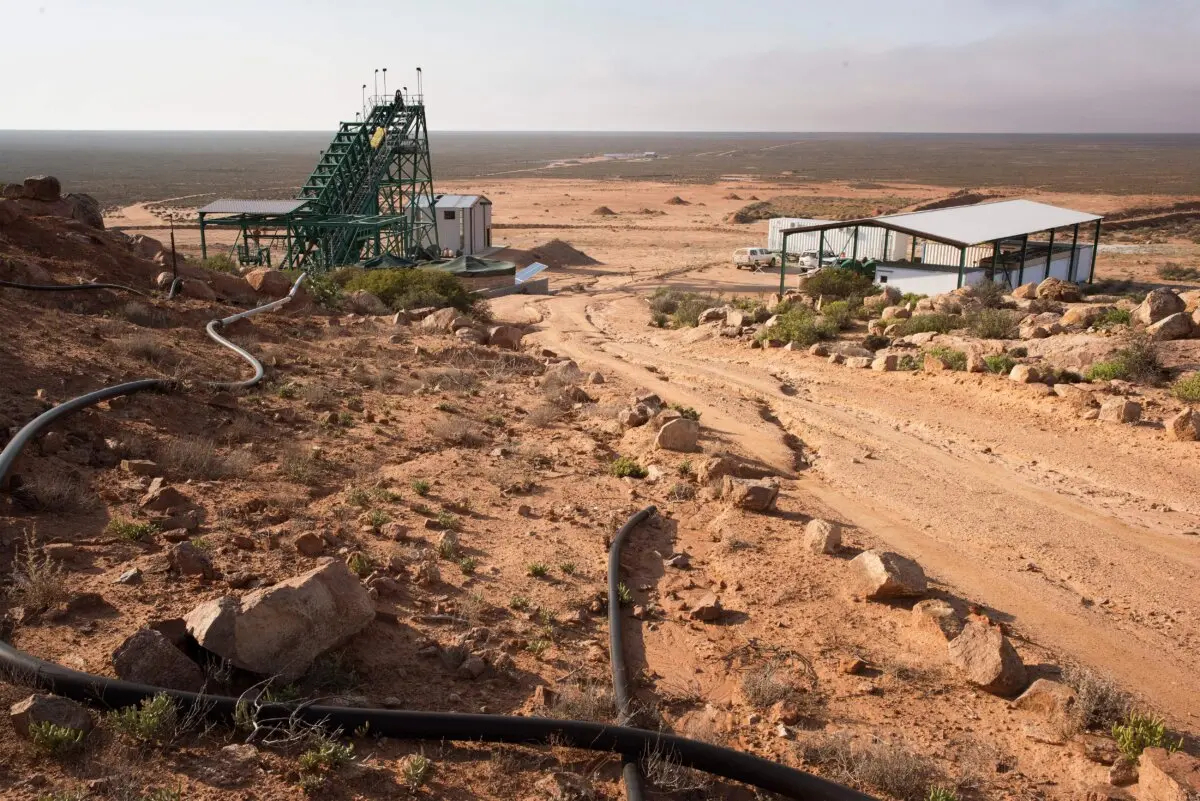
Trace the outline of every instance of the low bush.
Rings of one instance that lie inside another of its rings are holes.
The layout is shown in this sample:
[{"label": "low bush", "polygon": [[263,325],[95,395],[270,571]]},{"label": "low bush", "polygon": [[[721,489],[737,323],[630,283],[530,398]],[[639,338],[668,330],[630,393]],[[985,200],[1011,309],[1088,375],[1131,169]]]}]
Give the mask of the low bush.
[{"label": "low bush", "polygon": [[1141,383],[1155,383],[1162,378],[1162,369],[1154,342],[1144,335],[1139,334],[1128,337],[1125,346],[1116,352],[1110,360],[1094,363],[1084,375],[1090,381],[1111,380],[1118,379]]},{"label": "low bush", "polygon": [[1174,262],[1168,262],[1159,266],[1156,271],[1158,276],[1164,279],[1171,280],[1200,280],[1200,269],[1193,267],[1186,267]]},{"label": "low bush", "polygon": [[89,508],[92,504],[92,496],[79,478],[71,474],[50,472],[32,475],[21,487],[21,494],[34,500],[39,510],[62,513],[76,512]]},{"label": "low bush", "polygon": [[940,799],[946,796],[931,796],[931,789],[941,776],[932,760],[913,752],[901,744],[878,742],[855,746],[845,734],[815,736],[801,747],[806,762],[822,766],[829,777],[834,780],[874,790],[903,801],[924,801],[931,797]]},{"label": "low bush", "polygon": [[622,456],[614,460],[610,466],[610,474],[619,478],[628,477],[640,479],[645,478],[647,474],[647,470],[631,457]]},{"label": "low bush", "polygon": [[405,759],[402,771],[403,782],[410,792],[414,792],[426,782],[432,770],[433,762],[422,754],[414,754]]},{"label": "low bush", "polygon": [[1113,725],[1111,733],[1119,749],[1126,758],[1135,762],[1147,747],[1166,748],[1172,751],[1177,750],[1182,743],[1182,738],[1177,744],[1169,742],[1164,722],[1151,716],[1131,711],[1122,722]]},{"label": "low bush", "polygon": [[769,327],[760,330],[758,337],[761,341],[771,339],[794,343],[801,346],[809,346],[819,341],[835,338],[838,332],[838,326],[830,320],[818,318],[812,310],[802,306],[793,306],[778,315],[777,321]]},{"label": "low bush", "polygon": [[1007,354],[993,354],[985,356],[983,360],[987,370],[990,373],[1002,375],[1008,375],[1017,363],[1016,360]]},{"label": "low bush", "polygon": [[1017,314],[1001,309],[984,309],[984,310],[967,315],[966,320],[968,331],[974,336],[985,339],[1015,339],[1018,335],[1019,326],[1021,317]]},{"label": "low bush", "polygon": [[[820,311],[820,316],[825,321],[839,329],[845,329],[851,326],[855,318],[854,314],[856,306],[849,301],[844,300],[824,304]],[[857,305],[861,308],[861,297]]]},{"label": "low bush", "polygon": [[973,296],[987,309],[999,309],[1008,290],[1005,285],[988,279],[984,280],[972,286]]},{"label": "low bush", "polygon": [[913,304],[928,297],[927,295],[909,292],[902,295],[899,305],[907,305],[911,303]]},{"label": "low bush", "polygon": [[1070,712],[1070,727],[1065,733],[1069,735],[1092,728],[1109,729],[1128,717],[1131,710],[1132,698],[1112,682],[1089,668],[1069,663],[1063,670],[1063,681],[1076,692],[1076,701]]},{"label": "low bush", "polygon": [[1178,399],[1190,403],[1200,403],[1200,372],[1193,372],[1178,379],[1172,386],[1172,394]]},{"label": "low bush", "polygon": [[903,320],[898,323],[898,334],[902,336],[930,332],[944,334],[956,329],[964,327],[965,321],[961,316],[943,313],[927,313],[913,316],[907,320]]},{"label": "low bush", "polygon": [[182,477],[206,480],[214,480],[245,475],[253,468],[253,457],[248,451],[238,450],[227,456],[217,453],[215,442],[201,438],[181,438],[168,441],[158,452],[158,462],[172,472]]},{"label": "low bush", "polygon": [[217,254],[201,261],[201,264],[204,268],[218,272],[236,274],[240,272],[238,263],[227,254]]},{"label": "low bush", "polygon": [[872,279],[850,269],[842,268],[824,268],[806,279],[801,287],[801,292],[810,297],[816,298],[822,296],[843,299],[854,297],[862,298],[879,292]]},{"label": "low bush", "polygon": [[942,360],[951,370],[960,371],[965,371],[967,367],[967,356],[965,352],[946,347],[934,347],[925,351],[926,353]]},{"label": "low bush", "polygon": [[740,681],[742,694],[751,705],[760,709],[765,709],[780,701],[795,699],[798,693],[797,689],[787,679],[777,664],[767,663],[743,673]]},{"label": "low bush", "polygon": [[175,701],[168,694],[160,693],[141,702],[140,706],[132,706],[110,713],[111,727],[125,738],[141,745],[159,745],[169,742],[175,734],[179,711]]},{"label": "low bush", "polygon": [[1132,321],[1132,313],[1126,309],[1121,309],[1113,308],[1107,310],[1097,318],[1093,324],[1096,328],[1109,329],[1121,325],[1130,325]]},{"label": "low bush", "polygon": [[58,725],[48,721],[29,723],[29,738],[36,749],[43,753],[54,756],[61,756],[78,750],[83,744],[84,732],[80,730]]},{"label": "low bush", "polygon": [[616,709],[611,687],[606,683],[597,683],[573,682],[560,687],[549,709],[553,717],[568,720],[577,720],[604,723],[609,722],[615,717]]},{"label": "low bush", "polygon": [[693,420],[698,420],[702,414],[692,407],[685,406],[678,404],[670,404],[670,407],[679,413],[682,418]]},{"label": "low bush", "polygon": [[67,599],[69,595],[62,568],[47,556],[39,555],[36,541],[32,533],[27,532],[13,561],[12,582],[7,594],[13,605],[25,607],[33,612],[50,608]]},{"label": "low bush", "polygon": [[426,307],[452,307],[464,312],[478,311],[479,302],[456,276],[450,273],[437,270],[409,269],[381,269],[369,270],[349,266],[334,273],[333,278],[345,292],[368,291],[388,306],[396,310]]}]

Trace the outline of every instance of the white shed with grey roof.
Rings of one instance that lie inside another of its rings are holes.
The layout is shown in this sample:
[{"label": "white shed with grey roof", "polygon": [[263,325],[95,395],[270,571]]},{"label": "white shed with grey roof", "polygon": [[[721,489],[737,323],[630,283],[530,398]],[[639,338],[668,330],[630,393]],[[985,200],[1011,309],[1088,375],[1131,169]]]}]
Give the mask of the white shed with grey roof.
[{"label": "white shed with grey roof", "polygon": [[434,203],[439,245],[445,255],[455,256],[474,255],[486,250],[492,246],[492,202],[483,195],[466,195],[444,194],[435,198]]},{"label": "white shed with grey roof", "polygon": [[[795,225],[771,225],[771,235],[780,239],[777,250],[795,251],[790,239],[801,236],[806,244],[815,235],[821,252],[830,252],[868,269],[874,268],[876,283],[893,285],[904,291],[930,295],[990,279],[1013,287],[1054,277],[1078,283],[1092,281],[1102,220],[1101,216],[1022,199],[842,221],[808,221]],[[781,273],[781,292],[785,282]]]}]

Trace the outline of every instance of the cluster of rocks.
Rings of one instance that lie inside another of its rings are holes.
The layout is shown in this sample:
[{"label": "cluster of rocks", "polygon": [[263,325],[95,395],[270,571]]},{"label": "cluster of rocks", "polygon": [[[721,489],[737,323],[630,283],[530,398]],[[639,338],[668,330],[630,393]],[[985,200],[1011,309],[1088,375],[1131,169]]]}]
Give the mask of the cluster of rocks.
[{"label": "cluster of rocks", "polygon": [[641,427],[654,420],[659,427],[655,440],[655,446],[660,449],[681,452],[695,452],[699,450],[700,426],[698,420],[686,416],[677,409],[668,407],[657,394],[646,390],[640,390],[633,393],[630,398],[630,404],[617,412],[616,419],[624,429]]},{"label": "cluster of rocks", "polygon": [[443,309],[425,308],[401,311],[394,315],[393,322],[398,325],[413,325],[423,332],[430,333],[452,334],[458,341],[468,344],[487,345],[510,350],[520,350],[524,332],[513,326],[502,325],[496,326],[484,326],[476,319],[464,314],[453,308],[448,307]]},{"label": "cluster of rocks", "polygon": [[60,181],[52,176],[39,175],[26,178],[22,183],[5,184],[0,192],[0,226],[8,225],[25,216],[54,216],[76,220],[89,228],[104,230],[103,211],[98,201],[90,195],[79,193],[62,194]]}]

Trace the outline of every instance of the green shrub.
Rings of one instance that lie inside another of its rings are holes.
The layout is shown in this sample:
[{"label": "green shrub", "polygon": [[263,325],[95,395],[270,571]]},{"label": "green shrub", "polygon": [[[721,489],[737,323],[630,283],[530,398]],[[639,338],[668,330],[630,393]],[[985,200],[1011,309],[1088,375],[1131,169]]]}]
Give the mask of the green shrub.
[{"label": "green shrub", "polygon": [[668,316],[675,327],[694,327],[698,325],[700,313],[709,308],[720,305],[722,301],[717,296],[686,292],[660,287],[649,299],[652,316],[652,324],[666,328],[666,320]]},{"label": "green shrub", "polygon": [[1128,337],[1124,348],[1117,351],[1110,360],[1093,364],[1084,375],[1090,381],[1121,379],[1134,382],[1151,383],[1158,381],[1162,375],[1162,368],[1159,362],[1155,344],[1145,335],[1139,334]]},{"label": "green shrub", "polygon": [[909,292],[902,295],[899,305],[907,305],[911,303],[914,304],[920,300],[926,299],[928,296],[923,294],[913,293]]},{"label": "green shrub", "polygon": [[[315,274],[310,272],[306,277],[303,287],[304,291],[320,306],[331,309],[336,309],[340,304],[342,293],[341,285],[337,283],[331,273]],[[293,282],[299,278],[300,271],[296,270],[281,271]]]},{"label": "green shrub", "polygon": [[948,365],[950,369],[957,371],[965,371],[967,366],[967,356],[965,352],[942,346],[926,349],[926,353],[941,359]]},{"label": "green shrub", "polygon": [[77,750],[81,747],[85,733],[81,730],[57,725],[49,721],[29,723],[29,737],[35,748],[43,753],[54,756],[61,756]]},{"label": "green shrub", "polygon": [[419,496],[423,497],[429,494],[431,486],[429,481],[422,479],[416,479],[412,481],[411,486],[412,490]]},{"label": "green shrub", "polygon": [[529,576],[536,578],[542,578],[549,574],[549,566],[544,563],[537,562],[527,565],[527,572]]},{"label": "green shrub", "polygon": [[1132,321],[1132,314],[1129,310],[1125,309],[1112,308],[1107,310],[1097,318],[1093,324],[1096,328],[1109,329],[1121,325],[1130,325]]},{"label": "green shrub", "polygon": [[406,759],[402,771],[403,782],[410,792],[414,792],[425,783],[432,769],[432,761],[422,754],[413,754]]},{"label": "green shrub", "polygon": [[1016,360],[1007,354],[994,354],[985,356],[983,360],[987,370],[990,373],[1002,375],[1008,375],[1017,363]]},{"label": "green shrub", "polygon": [[682,418],[693,420],[698,420],[702,414],[692,407],[685,406],[678,404],[670,404],[670,407],[679,413]]},{"label": "green shrub", "polygon": [[1130,712],[1122,723],[1114,724],[1112,728],[1112,736],[1122,754],[1132,761],[1136,761],[1144,750],[1151,747],[1165,748],[1174,752],[1182,743],[1181,739],[1177,745],[1168,742],[1164,721],[1136,712]]},{"label": "green shrub", "polygon": [[660,312],[653,312],[651,318],[651,325],[660,328],[666,328],[670,322],[670,318],[666,313]]},{"label": "green shrub", "polygon": [[646,477],[647,471],[637,461],[630,457],[622,456],[614,460],[610,466],[610,474],[618,478],[629,477],[641,479]]},{"label": "green shrub", "polygon": [[934,786],[930,788],[925,801],[959,801],[959,796],[951,789],[939,786]]},{"label": "green shrub", "polygon": [[900,336],[929,332],[944,334],[964,326],[963,318],[955,315],[943,313],[927,313],[925,314],[915,315],[908,319],[900,321],[898,325],[898,332]]},{"label": "green shrub", "polygon": [[1020,316],[1005,310],[988,308],[981,311],[969,314],[966,318],[968,331],[974,336],[986,339],[1015,339],[1018,335]]},{"label": "green shrub", "polygon": [[1200,269],[1193,267],[1185,267],[1177,263],[1171,262],[1167,262],[1156,269],[1158,276],[1168,280],[1195,280],[1200,279]]},{"label": "green shrub", "polygon": [[218,272],[235,274],[239,272],[237,263],[228,254],[217,254],[201,261],[201,265],[207,269]]},{"label": "green shrub", "polygon": [[898,359],[897,370],[902,371],[914,371],[922,369],[922,364],[913,354],[904,354]]},{"label": "green shrub", "polygon": [[699,323],[699,318],[702,312],[712,307],[715,301],[708,296],[688,294],[679,300],[673,319],[676,327],[696,327]]},{"label": "green shrub", "polygon": [[[848,301],[843,300],[824,304],[820,311],[820,315],[825,321],[839,329],[849,328],[853,324],[855,307]],[[858,304],[861,307],[861,297]]]},{"label": "green shrub", "polygon": [[619,606],[629,606],[633,601],[633,596],[632,592],[628,586],[622,582],[618,584],[617,593]]},{"label": "green shrub", "polygon": [[346,292],[366,291],[376,296],[389,307],[399,310],[433,306],[438,308],[452,307],[464,312],[475,311],[478,302],[457,277],[450,273],[437,270],[413,269],[381,269],[343,268],[334,274],[334,280],[340,283]]},{"label": "green shrub", "polygon": [[769,327],[760,330],[758,337],[761,340],[773,339],[785,342],[792,342],[802,346],[809,346],[819,341],[835,338],[838,332],[838,326],[827,319],[818,318],[812,310],[802,306],[794,306],[779,314],[776,322]]},{"label": "green shrub", "polygon": [[157,525],[150,522],[139,522],[111,519],[105,530],[107,534],[131,542],[143,541],[157,530]]},{"label": "green shrub", "polygon": [[1190,403],[1200,403],[1200,372],[1194,372],[1178,379],[1172,386],[1172,394],[1178,399]]},{"label": "green shrub", "polygon": [[142,701],[140,706],[131,706],[111,713],[110,718],[113,729],[128,739],[142,745],[161,744],[169,741],[174,736],[178,717],[178,708],[175,701],[168,695],[161,693]]},{"label": "green shrub", "polygon": [[801,289],[804,294],[814,298],[823,296],[844,299],[869,296],[878,292],[871,278],[860,274],[854,270],[843,268],[824,268],[805,280]]}]

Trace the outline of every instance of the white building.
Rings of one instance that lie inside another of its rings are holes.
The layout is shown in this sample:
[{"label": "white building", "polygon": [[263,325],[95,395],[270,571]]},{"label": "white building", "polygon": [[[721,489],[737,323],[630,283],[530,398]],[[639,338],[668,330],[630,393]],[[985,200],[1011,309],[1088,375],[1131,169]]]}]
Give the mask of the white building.
[{"label": "white building", "polygon": [[1102,217],[1022,199],[844,221],[773,219],[769,222],[768,248],[793,253],[822,251],[822,255],[855,260],[873,266],[876,283],[893,285],[905,293],[936,294],[989,279],[1015,287],[1052,276],[1079,283],[1092,281]]},{"label": "white building", "polygon": [[439,246],[444,252],[449,251],[450,255],[457,256],[474,255],[492,247],[492,202],[482,195],[457,195],[445,194],[437,197],[434,202]]}]

